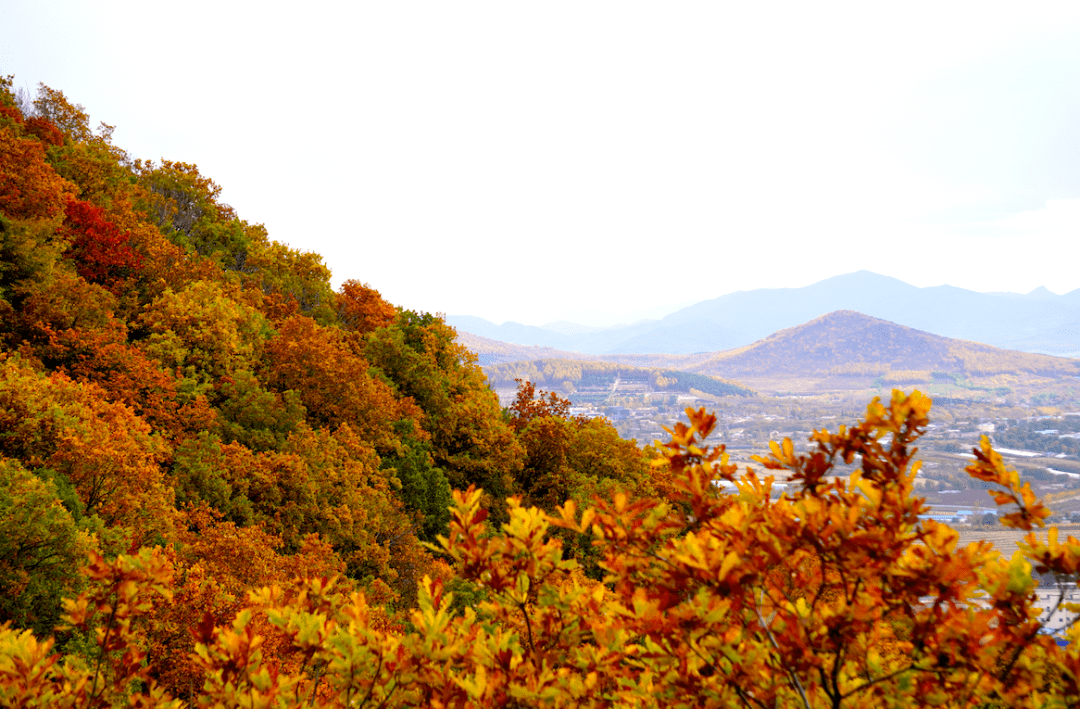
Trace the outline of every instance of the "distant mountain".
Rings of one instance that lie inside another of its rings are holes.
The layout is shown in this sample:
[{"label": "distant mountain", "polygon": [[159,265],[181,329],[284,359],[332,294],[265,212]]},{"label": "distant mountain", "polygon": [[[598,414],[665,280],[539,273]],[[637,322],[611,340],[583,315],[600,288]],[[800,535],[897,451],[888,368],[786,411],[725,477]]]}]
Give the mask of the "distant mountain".
[{"label": "distant mountain", "polygon": [[713,357],[717,353],[700,353],[695,355],[665,354],[621,354],[597,355],[534,345],[520,345],[501,341],[458,330],[457,341],[478,356],[479,364],[485,368],[496,364],[547,359],[573,360],[617,363],[636,367],[685,368]]},{"label": "distant mountain", "polygon": [[1080,288],[1062,296],[1041,287],[1027,294],[980,293],[950,286],[919,288],[866,270],[830,278],[802,288],[759,289],[742,291],[694,304],[656,320],[600,330],[583,326],[576,330],[563,322],[543,327],[506,323],[499,325],[474,317],[452,316],[446,319],[459,330],[502,341],[528,345],[538,345],[591,354],[700,353],[746,346],[781,329],[790,328],[836,310],[851,310],[937,335],[979,342],[1004,348],[1063,356],[1080,356]]},{"label": "distant mountain", "polygon": [[458,329],[457,341],[462,345],[477,355],[479,364],[484,367],[500,363],[525,361],[537,359],[573,359],[591,361],[601,361],[600,356],[560,350],[550,347],[534,345],[522,345],[500,341]]},{"label": "distant mountain", "polygon": [[591,326],[565,321],[557,321],[544,324],[541,328],[547,331],[563,335],[576,336],[587,335],[611,329],[612,327]]},{"label": "distant mountain", "polygon": [[623,325],[606,328],[599,328],[561,321],[538,327],[509,321],[499,325],[478,317],[468,316],[447,316],[445,321],[460,331],[508,343],[546,347],[592,354],[611,352],[624,340],[652,331],[659,321],[645,320],[629,325]]},{"label": "distant mountain", "polygon": [[719,352],[688,355],[642,354],[592,355],[502,343],[461,333],[458,340],[478,354],[494,384],[505,384],[516,376],[554,386],[566,381],[576,385],[591,372],[622,372],[622,376],[631,376],[623,367],[649,368],[653,376],[661,369],[714,377],[762,392],[779,391],[810,393],[853,391],[895,386],[958,390],[961,397],[1003,395],[1017,388],[1025,390],[1032,386],[1075,386],[1080,376],[1080,360],[1004,349],[979,343],[940,336],[849,310],[829,313],[797,326],[780,330],[750,345]]},{"label": "distant mountain", "polygon": [[708,359],[686,366],[687,371],[732,378],[787,377],[830,377],[905,376],[914,381],[957,375],[982,377],[1018,373],[1051,378],[1080,376],[1080,360],[1001,349],[983,344],[942,337],[851,311],[835,311],[793,328],[784,329],[749,346],[715,354]]},{"label": "distant mountain", "polygon": [[459,331],[507,343],[532,346],[564,348],[576,340],[574,335],[534,326],[529,326],[514,322],[508,322],[498,325],[478,317],[468,316],[448,316],[445,320]]}]

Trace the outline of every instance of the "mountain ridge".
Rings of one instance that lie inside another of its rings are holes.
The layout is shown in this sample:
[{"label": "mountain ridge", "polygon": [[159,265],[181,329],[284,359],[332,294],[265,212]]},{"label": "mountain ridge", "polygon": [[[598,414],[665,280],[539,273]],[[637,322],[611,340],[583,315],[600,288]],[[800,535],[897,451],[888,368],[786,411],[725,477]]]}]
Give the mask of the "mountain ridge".
[{"label": "mountain ridge", "polygon": [[938,380],[963,381],[972,377],[981,380],[978,390],[1006,389],[1036,379],[1044,383],[1080,377],[1079,359],[999,348],[982,343],[940,336],[854,311],[842,310],[829,313],[793,327],[780,330],[751,344],[716,352],[689,354],[610,354],[594,355],[503,343],[459,332],[459,342],[479,355],[482,366],[493,367],[512,362],[548,362],[560,359],[610,363],[645,368],[665,368],[737,382],[757,391],[811,391],[865,389],[873,381],[902,385],[928,386]]},{"label": "mountain ridge", "polygon": [[766,288],[738,291],[687,306],[657,320],[575,334],[562,322],[561,332],[515,323],[499,325],[471,316],[448,316],[447,322],[461,330],[500,341],[526,345],[537,345],[586,354],[684,354],[724,350],[750,344],[773,333],[837,310],[851,310],[940,336],[973,341],[1007,349],[1063,356],[1080,356],[1080,288],[1059,296],[1041,286],[1026,294],[1004,293],[980,293],[948,285],[917,287],[891,277],[864,270],[836,276],[799,288]]}]

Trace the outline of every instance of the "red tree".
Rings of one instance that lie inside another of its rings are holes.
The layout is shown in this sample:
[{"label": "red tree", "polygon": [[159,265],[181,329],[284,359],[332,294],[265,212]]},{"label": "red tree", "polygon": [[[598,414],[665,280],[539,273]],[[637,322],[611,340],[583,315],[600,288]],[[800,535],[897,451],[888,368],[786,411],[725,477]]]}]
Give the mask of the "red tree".
[{"label": "red tree", "polygon": [[72,241],[66,255],[75,262],[78,273],[90,282],[108,285],[124,278],[141,266],[141,256],[131,248],[128,235],[106,218],[104,210],[87,202],[79,200],[70,200],[65,207],[66,218],[61,231]]}]

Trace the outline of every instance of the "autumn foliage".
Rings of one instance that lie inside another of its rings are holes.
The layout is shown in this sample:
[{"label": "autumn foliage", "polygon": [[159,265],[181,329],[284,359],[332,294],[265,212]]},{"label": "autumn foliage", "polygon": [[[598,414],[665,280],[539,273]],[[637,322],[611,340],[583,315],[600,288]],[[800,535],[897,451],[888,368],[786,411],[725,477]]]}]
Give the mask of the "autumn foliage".
[{"label": "autumn foliage", "polygon": [[[458,578],[482,588],[483,598],[457,612],[444,580],[424,578],[407,628],[391,621],[368,596],[337,576],[306,576],[251,591],[230,619],[207,613],[191,627],[197,642],[186,666],[201,685],[192,700],[200,706],[830,706],[1072,706],[1079,694],[1080,656],[1038,632],[1030,562],[1020,554],[1007,561],[982,542],[959,550],[953,529],[918,517],[923,502],[912,494],[914,444],[926,425],[930,401],[921,395],[895,393],[890,404],[871,403],[864,421],[837,433],[817,432],[815,451],[797,456],[786,439],[761,461],[767,469],[788,469],[800,483],[795,493],[770,496],[771,479],[729,466],[722,448],[704,443],[716,420],[702,410],[688,410],[690,425],[678,424],[657,463],[677,476],[675,499],[637,498],[620,492],[581,509],[571,501],[550,513],[509,500],[509,521],[496,530],[489,528],[479,489],[456,493],[449,532],[436,545],[453,564]],[[156,604],[169,609],[175,585],[173,568],[145,550],[139,557],[119,556],[110,566],[95,556],[87,570],[89,590],[67,604],[66,621],[72,628],[93,629],[99,653],[94,664],[57,664],[49,643],[10,628],[0,633],[0,691],[9,703],[36,696],[91,705],[100,697],[141,706],[170,703],[153,676],[166,670],[144,656],[136,628],[153,620]],[[1028,529],[1046,514],[987,445],[968,472],[995,484],[998,502],[1018,507],[1004,523]],[[1080,541],[1060,542],[1052,529],[1047,541],[1031,534],[1025,552],[1041,569],[1074,578],[1080,561]],[[600,553],[601,581],[585,578],[553,530],[582,535]],[[851,462],[858,451],[864,461],[849,477],[824,479],[840,461]],[[134,677],[144,689],[115,696]],[[719,492],[719,481],[735,482],[735,492]]]},{"label": "autumn foliage", "polygon": [[[516,401],[503,410],[476,361],[441,317],[397,308],[356,279],[335,290],[320,256],[289,248],[221,202],[221,187],[189,163],[133,161],[62,92],[42,86],[33,104],[16,101],[9,78],[0,80],[0,706],[131,707],[608,707],[1075,706],[1080,700],[1080,654],[1046,634],[1035,610],[1034,569],[1072,588],[1080,573],[1080,540],[1030,534],[1021,554],[1007,560],[983,542],[960,548],[956,531],[928,519],[915,487],[918,439],[928,425],[931,400],[917,392],[871,403],[862,422],[813,435],[809,453],[779,441],[758,463],[790,484],[778,495],[769,476],[729,465],[724,448],[707,442],[717,420],[703,410],[689,410],[668,441],[643,451],[601,419],[573,417],[566,399],[521,380]],[[992,486],[1005,525],[1028,530],[1042,526],[1049,511],[984,440],[967,472]]]},{"label": "autumn foliage", "polygon": [[141,257],[132,248],[129,242],[129,236],[105,218],[103,209],[83,201],[70,200],[65,209],[65,224],[61,233],[69,239],[68,256],[75,261],[77,273],[90,282],[110,285],[137,269],[141,263]]}]

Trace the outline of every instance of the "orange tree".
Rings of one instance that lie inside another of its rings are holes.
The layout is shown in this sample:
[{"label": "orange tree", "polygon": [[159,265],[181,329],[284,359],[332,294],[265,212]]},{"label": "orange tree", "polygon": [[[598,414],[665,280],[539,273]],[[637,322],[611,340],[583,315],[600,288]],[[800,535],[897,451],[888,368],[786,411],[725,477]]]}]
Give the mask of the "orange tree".
[{"label": "orange tree", "polygon": [[[362,594],[345,590],[332,578],[311,578],[256,591],[231,623],[220,627],[209,617],[198,626],[195,661],[204,680],[197,706],[343,706],[840,707],[844,706],[1065,707],[1080,702],[1080,655],[1075,644],[1060,649],[1037,619],[1032,568],[1075,584],[1080,561],[1080,540],[1030,534],[1020,553],[1005,561],[985,542],[958,548],[955,530],[922,517],[924,502],[913,495],[915,443],[928,423],[929,398],[895,392],[887,406],[874,400],[864,421],[835,433],[815,432],[812,451],[798,456],[787,439],[759,461],[768,469],[786,471],[794,491],[774,497],[771,480],[728,464],[723,448],[704,444],[716,418],[688,409],[690,425],[677,424],[659,462],[673,472],[674,501],[615,494],[581,511],[570,501],[551,515],[509,500],[509,522],[489,530],[479,490],[456,493],[449,533],[436,546],[455,563],[460,576],[483,586],[487,598],[455,614],[441,583],[424,579],[408,630],[375,621],[375,609]],[[106,674],[84,662],[61,663],[28,631],[0,630],[0,702],[30,705],[45,694],[56,704],[84,705]],[[86,628],[86,609],[96,601],[102,613],[144,613],[144,606],[113,606],[102,584],[123,577],[125,595],[152,600],[168,596],[168,568],[149,573],[149,561],[120,556],[111,572],[96,559],[86,595],[69,605],[70,624]],[[984,440],[968,473],[993,484],[996,502],[1015,506],[1003,523],[1030,530],[1049,514]],[[551,528],[582,534],[597,548],[606,575],[600,583],[583,577]],[[169,699],[149,681],[129,695],[109,694],[122,704],[166,705]],[[97,630],[108,658],[122,658],[127,635]],[[117,659],[108,674],[126,681],[149,674]],[[271,631],[289,662],[266,649]],[[721,479],[735,483],[735,493],[722,492]]]},{"label": "orange tree", "polygon": [[510,424],[525,449],[525,459],[522,472],[517,475],[518,489],[525,501],[549,511],[570,498],[580,505],[594,495],[607,496],[617,488],[634,493],[654,493],[647,459],[632,441],[621,438],[615,428],[605,419],[570,415],[571,402],[554,392],[537,392],[532,382],[516,379],[518,392],[508,411]]}]

